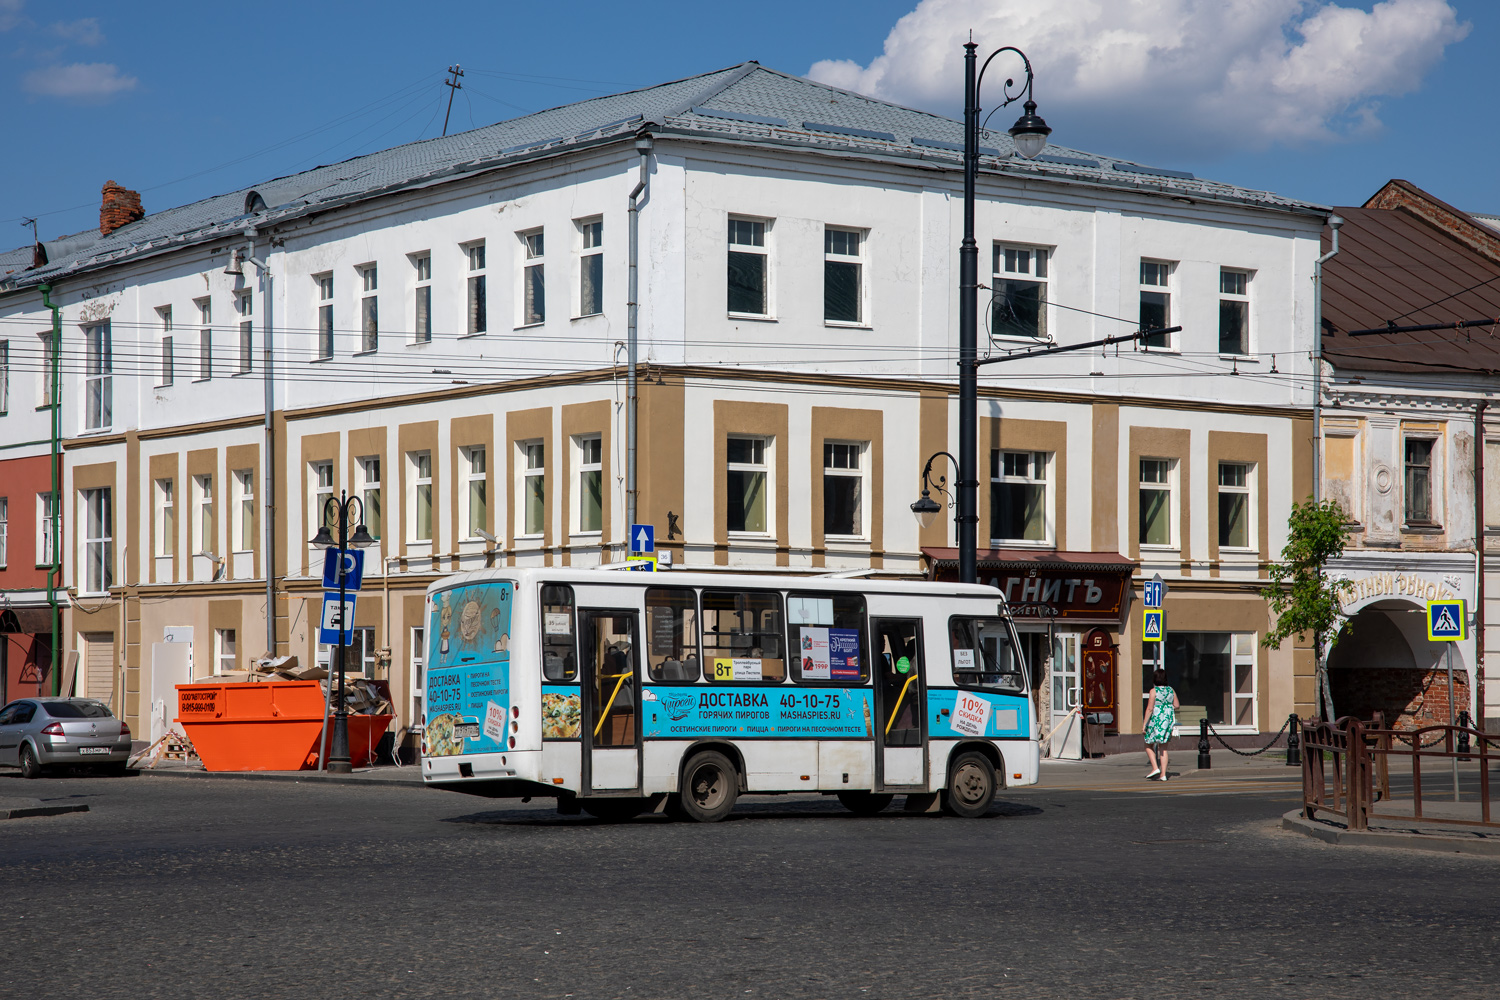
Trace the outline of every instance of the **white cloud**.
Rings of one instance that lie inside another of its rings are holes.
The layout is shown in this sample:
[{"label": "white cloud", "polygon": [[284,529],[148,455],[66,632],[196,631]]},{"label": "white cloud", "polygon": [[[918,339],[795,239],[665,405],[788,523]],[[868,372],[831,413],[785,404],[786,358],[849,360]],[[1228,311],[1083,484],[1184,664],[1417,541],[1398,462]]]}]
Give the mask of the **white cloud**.
[{"label": "white cloud", "polygon": [[[1060,144],[1078,143],[1086,134],[1155,153],[1206,153],[1338,139],[1380,128],[1378,99],[1414,91],[1448,45],[1463,39],[1471,29],[1445,0],[1384,0],[1366,11],[1320,0],[967,0],[923,0],[888,33],[883,54],[864,66],[848,59],[815,62],[807,75],[832,85],[907,104],[953,110],[962,106],[962,46],[971,27],[982,57],[1003,44],[1025,49],[1036,73],[1036,100]],[[983,102],[987,111],[996,105],[1005,77],[1023,73],[1015,56],[1000,55],[986,74]],[[990,124],[1004,129],[1013,117],[1001,111]]]},{"label": "white cloud", "polygon": [[120,75],[117,65],[108,63],[76,63],[67,65],[57,65],[28,72],[24,78],[24,88],[28,93],[38,96],[87,101],[105,100],[119,93],[134,89],[138,82],[137,77]]},{"label": "white cloud", "polygon": [[97,18],[84,18],[75,21],[54,23],[51,27],[52,32],[65,39],[81,45],[90,46],[95,46],[103,42],[104,38]]},{"label": "white cloud", "polygon": [[21,12],[24,5],[24,0],[0,0],[0,31],[8,31],[19,25],[24,20]]}]

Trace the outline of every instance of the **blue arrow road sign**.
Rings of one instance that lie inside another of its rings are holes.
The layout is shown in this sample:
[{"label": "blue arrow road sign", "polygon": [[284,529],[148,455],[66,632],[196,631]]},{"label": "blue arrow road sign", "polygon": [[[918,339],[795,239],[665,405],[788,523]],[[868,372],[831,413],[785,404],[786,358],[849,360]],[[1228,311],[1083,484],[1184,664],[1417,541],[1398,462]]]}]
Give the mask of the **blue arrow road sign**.
[{"label": "blue arrow road sign", "polygon": [[340,574],[344,577],[343,585],[346,592],[355,592],[361,589],[364,557],[364,550],[356,549],[342,550],[331,548],[325,551],[325,560],[323,572],[323,585],[325,590],[338,591],[340,586]]},{"label": "blue arrow road sign", "polygon": [[353,641],[355,607],[356,601],[351,597],[340,603],[338,591],[324,594],[319,634],[319,642],[325,645],[351,645]]},{"label": "blue arrow road sign", "polygon": [[1146,609],[1160,609],[1163,605],[1163,600],[1166,588],[1161,576],[1157,574],[1150,580],[1144,582],[1143,604]]},{"label": "blue arrow road sign", "polygon": [[1465,600],[1452,600],[1430,601],[1427,606],[1428,639],[1432,641],[1461,641],[1467,639],[1467,621]]},{"label": "blue arrow road sign", "polygon": [[630,552],[634,554],[645,554],[654,553],[654,526],[649,524],[633,524],[630,530]]}]

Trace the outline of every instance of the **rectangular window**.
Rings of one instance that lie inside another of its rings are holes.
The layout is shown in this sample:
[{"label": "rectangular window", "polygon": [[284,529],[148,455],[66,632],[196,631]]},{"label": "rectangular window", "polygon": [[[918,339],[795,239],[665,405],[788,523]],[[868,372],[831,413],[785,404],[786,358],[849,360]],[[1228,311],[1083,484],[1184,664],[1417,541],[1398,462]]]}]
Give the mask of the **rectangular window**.
[{"label": "rectangular window", "polygon": [[333,275],[329,273],[313,276],[318,289],[317,326],[318,332],[315,359],[322,360],[333,358],[334,349],[334,336]]},{"label": "rectangular window", "polygon": [[[791,593],[786,600],[792,680],[797,683],[864,684],[869,680],[869,647],[864,638],[866,631],[865,599],[861,595],[829,593]],[[889,668],[895,673],[896,666],[892,663]]]},{"label": "rectangular window", "polygon": [[487,327],[486,245],[482,241],[465,247],[468,263],[467,294],[467,335],[485,334]]},{"label": "rectangular window", "polygon": [[461,512],[462,522],[465,526],[464,538],[480,538],[479,531],[487,529],[487,454],[483,444],[460,449],[466,481],[461,495],[464,508]]},{"label": "rectangular window", "polygon": [[213,501],[213,479],[211,475],[193,477],[194,496],[193,503],[194,530],[192,534],[196,547],[195,555],[217,554]]},{"label": "rectangular window", "polygon": [[1220,269],[1220,287],[1219,354],[1246,355],[1250,353],[1249,336],[1249,307],[1248,290],[1249,274],[1243,271]]},{"label": "rectangular window", "polygon": [[544,235],[541,229],[533,232],[518,234],[524,248],[524,260],[522,274],[522,313],[520,326],[539,325],[545,321],[545,290]]},{"label": "rectangular window", "polygon": [[52,332],[48,331],[38,334],[41,341],[42,369],[40,373],[40,390],[37,397],[42,401],[38,408],[51,407],[53,399],[53,372],[56,355],[56,346]]},{"label": "rectangular window", "polygon": [[768,315],[768,257],[766,247],[767,222],[763,221],[730,218],[728,224],[728,312],[735,314],[761,316]]},{"label": "rectangular window", "polygon": [[238,667],[236,629],[215,629],[215,672],[219,675],[234,672]]},{"label": "rectangular window", "polygon": [[[343,647],[343,666],[347,673],[357,675],[362,674],[373,678],[377,651],[375,632],[374,627],[360,627],[351,628],[352,636],[350,645]],[[316,647],[316,660],[318,665],[332,672],[336,667],[333,647],[320,643]]]},{"label": "rectangular window", "polygon": [[[1171,325],[1170,277],[1173,267],[1172,263],[1144,260],[1140,260],[1140,298],[1139,325],[1141,330],[1161,330]],[[1170,349],[1172,345],[1171,334],[1162,333],[1146,337],[1141,342],[1148,348]]]},{"label": "rectangular window", "polygon": [[55,563],[57,551],[55,544],[56,516],[55,494],[48,492],[37,494],[38,542],[37,547],[38,559],[37,566],[51,566]]},{"label": "rectangular window", "polygon": [[236,517],[237,523],[232,531],[232,549],[243,552],[253,551],[255,543],[254,471],[249,469],[234,471],[233,477],[237,494]]},{"label": "rectangular window", "polygon": [[410,630],[410,654],[409,658],[411,691],[414,702],[413,718],[420,723],[426,723],[422,703],[425,697],[425,627],[415,627]]},{"label": "rectangular window", "polygon": [[543,535],[545,522],[545,452],[544,441],[519,442],[520,453],[524,463],[524,471],[522,481],[521,523],[520,527],[522,535]]},{"label": "rectangular window", "polygon": [[87,429],[102,429],[112,425],[112,342],[111,323],[105,322],[85,327],[86,351],[85,391],[86,416],[85,425]]},{"label": "rectangular window", "polygon": [[0,568],[5,568],[8,563],[8,498],[0,496]]},{"label": "rectangular window", "polygon": [[825,441],[824,447],[823,495],[824,503],[824,536],[862,536],[864,532],[863,511],[863,478],[861,454],[865,446],[861,443]]},{"label": "rectangular window", "polygon": [[249,374],[253,367],[253,295],[247,291],[236,296],[236,307],[239,318],[238,330],[239,334],[238,368],[236,374]]},{"label": "rectangular window", "polygon": [[[545,680],[555,682],[574,682],[577,677],[577,661],[575,647],[575,604],[572,588],[564,585],[543,585],[541,589],[541,612],[543,663],[543,676]],[[577,708],[576,701],[569,712],[567,705],[557,706],[563,710],[560,718],[549,719],[544,727],[544,738],[576,738],[578,734]]]},{"label": "rectangular window", "polygon": [[429,343],[432,338],[431,305],[431,256],[428,252],[411,256],[415,274],[413,343]]},{"label": "rectangular window", "polygon": [[825,321],[830,322],[859,324],[863,321],[862,304],[863,290],[861,248],[863,234],[859,231],[825,228]]},{"label": "rectangular window", "polygon": [[1424,525],[1431,524],[1433,520],[1432,487],[1432,461],[1433,439],[1406,438],[1404,464],[1405,471],[1404,518],[1407,524]]},{"label": "rectangular window", "polygon": [[9,403],[10,379],[9,346],[8,341],[0,341],[0,414],[8,413]]},{"label": "rectangular window", "polygon": [[951,617],[949,621],[953,677],[958,686],[1021,694],[1027,689],[1021,662],[1004,622],[996,618]]},{"label": "rectangular window", "polygon": [[703,620],[702,635],[705,679],[721,683],[779,683],[785,680],[787,668],[783,643],[785,634],[780,593],[755,591],[704,590],[702,596]]},{"label": "rectangular window", "polygon": [[1168,546],[1172,544],[1171,510],[1173,461],[1164,459],[1152,459],[1142,458],[1139,467],[1139,540],[1142,545]]},{"label": "rectangular window", "polygon": [[763,533],[769,532],[767,513],[768,471],[766,456],[768,439],[759,437],[742,437],[730,436],[727,441],[727,527],[728,531]]},{"label": "rectangular window", "polygon": [[174,481],[170,479],[156,480],[157,519],[156,524],[156,556],[172,556],[175,552],[176,524],[174,493]]},{"label": "rectangular window", "polygon": [[603,273],[602,220],[580,221],[582,244],[580,259],[579,315],[584,316],[603,313]]},{"label": "rectangular window", "polygon": [[991,336],[1048,339],[1047,294],[1049,251],[1045,249],[1001,246],[993,246]]},{"label": "rectangular window", "polygon": [[105,487],[83,491],[84,513],[84,564],[83,580],[85,592],[91,594],[104,594],[113,586],[112,515],[111,488]]},{"label": "rectangular window", "polygon": [[411,528],[409,538],[414,541],[432,541],[433,492],[431,455],[428,451],[408,454],[409,468],[413,483],[413,502]]},{"label": "rectangular window", "polygon": [[164,387],[172,385],[174,380],[174,357],[173,336],[164,334],[160,342],[160,377],[159,386]]},{"label": "rectangular window", "polygon": [[212,319],[211,298],[194,300],[200,312],[198,381],[210,380],[212,376]]},{"label": "rectangular window", "polygon": [[991,450],[991,538],[995,540],[1018,540],[1043,542],[1048,540],[1047,477],[1050,453]]},{"label": "rectangular window", "polygon": [[369,264],[358,268],[362,283],[361,312],[361,353],[375,352],[378,348],[378,282],[377,265]]},{"label": "rectangular window", "polygon": [[381,460],[379,456],[367,456],[357,459],[357,465],[361,476],[360,492],[364,521],[368,534],[378,542],[382,536],[382,523]]},{"label": "rectangular window", "polygon": [[576,530],[581,533],[602,531],[602,437],[596,435],[577,438],[578,474],[578,514]]},{"label": "rectangular window", "polygon": [[328,500],[334,496],[334,471],[332,462],[313,462],[311,466],[311,481],[313,485],[312,506],[308,520],[314,531],[321,527],[328,527],[331,532],[336,532],[338,527],[337,513],[329,510]]},{"label": "rectangular window", "polygon": [[647,666],[652,681],[671,683],[695,683],[701,675],[698,627],[699,623],[696,594],[691,588],[654,588],[646,590],[645,601],[647,621]]},{"label": "rectangular window", "polygon": [[1221,548],[1250,548],[1252,544],[1251,523],[1251,466],[1246,464],[1221,462],[1218,467],[1218,543]]},{"label": "rectangular window", "polygon": [[[1178,696],[1180,707],[1176,714],[1179,731],[1196,732],[1202,719],[1216,726],[1257,727],[1255,708],[1256,686],[1256,636],[1252,633],[1185,632],[1170,629],[1162,642],[1168,684]],[[1149,671],[1143,671],[1143,690],[1149,692],[1154,688]],[[1146,661],[1151,661],[1154,651],[1147,650]]]}]

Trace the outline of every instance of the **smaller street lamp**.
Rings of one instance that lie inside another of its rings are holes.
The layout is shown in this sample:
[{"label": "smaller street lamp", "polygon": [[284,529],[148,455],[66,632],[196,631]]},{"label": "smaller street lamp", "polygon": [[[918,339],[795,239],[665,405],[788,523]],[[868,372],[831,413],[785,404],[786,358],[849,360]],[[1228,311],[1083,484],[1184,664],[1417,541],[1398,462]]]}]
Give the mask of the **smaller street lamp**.
[{"label": "smaller street lamp", "polygon": [[922,473],[923,487],[920,499],[909,506],[921,529],[928,528],[942,511],[942,506],[931,498],[930,490],[935,488],[941,494],[948,495],[945,477],[939,476],[935,487],[930,480],[933,464],[940,457],[946,457],[957,467],[957,460],[947,451],[939,451],[928,459]]},{"label": "smaller street lamp", "polygon": [[[327,497],[322,509],[322,522],[311,544],[327,549],[335,547],[341,552],[349,548],[365,548],[375,541],[368,533],[363,516],[363,505],[358,497],[350,497],[342,490],[338,498]],[[341,620],[339,640],[335,652],[338,688],[332,743],[325,765],[327,771],[337,773],[350,773],[352,769],[349,746],[345,680],[345,664],[343,634],[348,624]],[[339,597],[341,613],[347,596],[345,567],[339,566]],[[338,528],[338,540],[334,539],[328,523],[335,518]],[[356,526],[351,536],[349,532],[350,511],[354,512]]]}]

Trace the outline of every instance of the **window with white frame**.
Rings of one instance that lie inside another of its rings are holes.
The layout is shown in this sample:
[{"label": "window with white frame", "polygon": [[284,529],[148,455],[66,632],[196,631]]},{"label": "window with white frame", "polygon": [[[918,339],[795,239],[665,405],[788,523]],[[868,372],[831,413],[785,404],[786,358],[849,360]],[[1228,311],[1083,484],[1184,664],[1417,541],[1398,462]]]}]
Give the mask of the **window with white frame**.
[{"label": "window with white frame", "polygon": [[769,533],[770,527],[767,499],[770,486],[767,458],[771,439],[763,437],[729,436],[727,440],[726,499],[727,530],[733,532],[756,533]]},{"label": "window with white frame", "polygon": [[1139,543],[1144,546],[1171,546],[1173,542],[1172,496],[1174,483],[1175,461],[1170,459],[1142,458],[1139,463]]},{"label": "window with white frame", "polygon": [[53,399],[53,371],[56,354],[56,344],[53,331],[46,331],[38,334],[41,344],[42,367],[39,373],[39,387],[38,398],[40,402],[38,408],[51,407]]},{"label": "window with white frame", "polygon": [[595,315],[604,312],[603,271],[602,218],[578,221],[581,239],[579,266],[579,316]]},{"label": "window with white frame", "polygon": [[174,480],[167,478],[155,480],[156,515],[155,520],[155,554],[164,558],[175,554],[176,527],[177,523],[175,507]]},{"label": "window with white frame", "polygon": [[1409,437],[1404,438],[1404,521],[1406,525],[1425,526],[1434,524],[1436,520],[1434,502],[1433,479],[1434,439],[1425,437]]},{"label": "window with white frame", "polygon": [[1218,543],[1221,548],[1248,549],[1254,546],[1252,511],[1253,503],[1253,465],[1246,463],[1220,462],[1218,466]]},{"label": "window with white frame", "polygon": [[425,725],[425,717],[423,711],[423,702],[425,695],[425,627],[415,627],[410,629],[410,654],[409,658],[411,693],[413,701],[413,719]]},{"label": "window with white frame", "polygon": [[238,668],[236,629],[215,629],[215,674],[225,674],[233,672]]},{"label": "window with white frame", "polygon": [[864,504],[864,454],[867,448],[867,443],[825,441],[823,474],[824,536],[860,537],[865,535]]},{"label": "window with white frame", "polygon": [[86,355],[85,384],[85,425],[87,429],[102,429],[112,426],[112,335],[110,322],[106,321],[85,327]]},{"label": "window with white frame", "polygon": [[238,368],[236,374],[249,374],[253,367],[253,294],[247,290],[237,294],[235,299],[236,309],[239,318],[238,325]]},{"label": "window with white frame", "polygon": [[574,522],[574,530],[579,533],[602,532],[603,493],[602,466],[602,435],[585,435],[575,438],[575,451],[578,473],[578,494],[576,502],[577,513]]},{"label": "window with white frame", "polygon": [[112,515],[111,488],[102,487],[82,491],[84,539],[83,553],[84,565],[82,574],[83,592],[94,595],[107,593],[113,584]]},{"label": "window with white frame", "polygon": [[[378,650],[374,628],[357,626],[351,630],[352,640],[350,645],[344,647],[343,666],[346,673],[353,674],[363,673],[367,677],[374,677]],[[319,642],[316,647],[316,660],[318,665],[332,672],[334,668],[332,647]]]},{"label": "window with white frame", "polygon": [[991,336],[1049,340],[1047,316],[1049,269],[1049,251],[1043,248],[1008,246],[996,244],[993,246]]},{"label": "window with white frame", "polygon": [[1249,290],[1250,274],[1244,270],[1220,269],[1219,333],[1219,354],[1242,356],[1250,354],[1250,313]]},{"label": "window with white frame", "polygon": [[5,568],[8,564],[8,497],[0,497],[0,568]]},{"label": "window with white frame", "polygon": [[517,234],[523,248],[521,305],[522,309],[519,326],[527,326],[545,323],[545,244],[543,231],[539,229]]},{"label": "window with white frame", "polygon": [[358,270],[361,279],[362,287],[360,317],[361,315],[361,353],[371,353],[378,350],[378,276],[377,265],[373,264],[361,265]]},{"label": "window with white frame", "polygon": [[[1161,645],[1162,662],[1156,659],[1157,650],[1143,649],[1145,663],[1161,662],[1167,674],[1167,683],[1177,695],[1180,706],[1176,714],[1179,732],[1196,732],[1202,719],[1217,727],[1256,728],[1256,637],[1255,633],[1193,632],[1169,630],[1161,643],[1143,643],[1143,647]],[[1148,692],[1154,688],[1150,670],[1143,670],[1143,691]]]},{"label": "window with white frame", "polygon": [[991,501],[990,506],[991,538],[996,541],[1050,542],[1050,499],[1048,493],[1048,477],[1051,454],[1044,452],[991,449]]},{"label": "window with white frame", "polygon": [[862,250],[864,240],[863,231],[825,227],[824,291],[825,307],[825,321],[831,323],[861,324],[864,320],[863,298],[864,294]]},{"label": "window with white frame", "polygon": [[464,539],[480,538],[479,532],[487,529],[487,453],[483,444],[460,448],[461,470],[464,477],[464,482],[460,498],[460,513],[461,523],[464,527]]},{"label": "window with white frame", "polygon": [[191,533],[195,548],[194,555],[217,554],[218,547],[215,539],[214,506],[214,488],[212,475],[192,476],[193,494],[192,509],[193,525]]},{"label": "window with white frame", "polygon": [[[1172,325],[1171,294],[1171,277],[1174,265],[1170,262],[1141,259],[1140,264],[1140,290],[1139,329],[1144,330],[1163,330]],[[1156,333],[1144,338],[1141,342],[1145,347],[1170,349],[1173,343],[1171,335],[1166,333]]]},{"label": "window with white frame", "polygon": [[334,289],[332,272],[312,276],[317,289],[317,340],[315,348],[315,360],[324,360],[332,358],[334,353]]},{"label": "window with white frame", "polygon": [[212,376],[212,350],[213,346],[212,327],[212,306],[210,297],[194,300],[200,314],[198,372],[197,381],[209,380]]},{"label": "window with white frame", "polygon": [[728,283],[727,309],[729,313],[750,316],[765,316],[769,314],[769,269],[766,221],[731,217],[728,221],[727,279]]},{"label": "window with white frame", "polygon": [[319,461],[310,463],[310,480],[312,491],[308,521],[314,533],[321,527],[327,527],[332,531],[337,532],[338,520],[336,511],[330,511],[328,502],[334,495],[334,470],[332,461]]},{"label": "window with white frame", "polygon": [[432,338],[431,254],[427,252],[410,255],[414,270],[414,298],[413,343],[429,343]]},{"label": "window with white frame", "polygon": [[356,466],[360,476],[360,483],[359,487],[364,520],[367,532],[374,540],[379,541],[382,536],[383,515],[382,500],[381,458],[377,456],[365,456],[357,459]]},{"label": "window with white frame", "polygon": [[159,386],[163,387],[172,385],[174,380],[174,352],[172,326],[173,322],[172,309],[169,305],[157,308],[160,326],[160,367]]},{"label": "window with white frame", "polygon": [[37,567],[46,567],[54,565],[57,555],[57,549],[55,544],[56,518],[56,509],[55,494],[48,492],[37,494]]},{"label": "window with white frame", "polygon": [[411,503],[408,527],[408,542],[431,542],[433,535],[433,488],[431,452],[423,451],[407,453],[408,471],[412,481]]},{"label": "window with white frame", "polygon": [[483,240],[465,246],[468,267],[467,288],[466,328],[468,336],[486,333],[488,312],[487,303],[487,294],[486,245]]},{"label": "window with white frame", "polygon": [[545,529],[545,499],[546,493],[545,470],[545,442],[538,440],[516,442],[523,469],[520,485],[521,493],[520,501],[517,505],[518,519],[517,530],[519,534],[530,536],[541,536]]},{"label": "window with white frame", "polygon": [[231,548],[236,551],[247,552],[253,551],[255,544],[255,518],[254,469],[243,469],[234,471],[232,477],[237,495],[235,499],[236,522],[231,531]]},{"label": "window with white frame", "polygon": [[10,378],[9,342],[4,340],[0,340],[0,415],[8,412],[9,406]]}]

